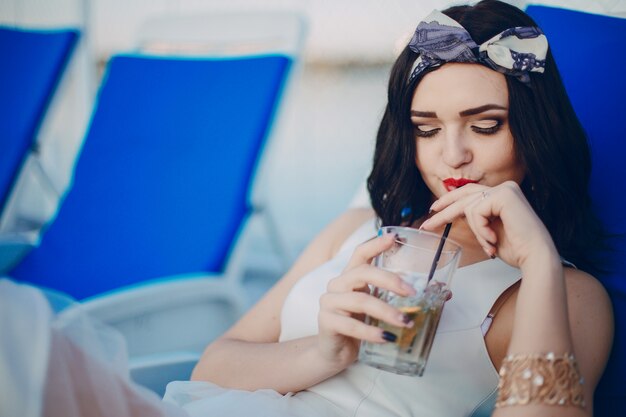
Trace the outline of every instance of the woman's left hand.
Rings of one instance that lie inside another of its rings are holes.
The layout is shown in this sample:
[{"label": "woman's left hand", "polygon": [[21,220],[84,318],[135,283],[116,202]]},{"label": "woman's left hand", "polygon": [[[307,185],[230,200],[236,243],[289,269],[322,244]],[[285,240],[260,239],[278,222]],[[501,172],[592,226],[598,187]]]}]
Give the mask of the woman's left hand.
[{"label": "woman's left hand", "polygon": [[549,233],[526,199],[518,184],[511,180],[494,187],[489,187],[478,184],[469,184],[445,194],[434,203],[431,208],[435,213],[432,217],[422,224],[421,228],[428,231],[436,230],[457,219],[464,217],[482,247],[489,256],[498,256],[510,265],[521,268],[539,251],[544,255],[551,252],[558,257],[556,249]]}]

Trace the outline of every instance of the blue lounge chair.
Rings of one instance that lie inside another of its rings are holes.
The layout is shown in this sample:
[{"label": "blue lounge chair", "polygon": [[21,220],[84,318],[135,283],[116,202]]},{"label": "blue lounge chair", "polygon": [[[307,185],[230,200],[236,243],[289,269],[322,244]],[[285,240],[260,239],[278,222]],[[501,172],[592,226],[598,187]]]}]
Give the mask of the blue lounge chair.
[{"label": "blue lounge chair", "polygon": [[576,112],[588,134],[592,151],[593,168],[590,189],[594,205],[608,232],[610,249],[598,255],[602,257],[606,271],[600,278],[612,299],[615,317],[615,336],[612,354],[595,396],[594,407],[596,416],[614,416],[623,415],[622,407],[626,399],[626,216],[626,197],[622,181],[626,175],[624,159],[626,152],[626,126],[623,121],[625,114],[626,78],[623,73],[626,66],[626,56],[621,52],[626,35],[626,19],[540,6],[529,6],[527,11],[545,31],[569,95]]},{"label": "blue lounge chair", "polygon": [[248,194],[255,166],[264,144],[290,63],[286,56],[272,56],[229,59],[193,59],[128,56],[115,56],[110,61],[90,127],[76,168],[73,185],[64,200],[57,216],[43,236],[40,246],[29,254],[10,274],[17,279],[60,290],[80,299],[141,282],[180,274],[204,272],[223,272],[237,237],[249,213]]},{"label": "blue lounge chair", "polygon": [[251,14],[231,13],[156,18],[145,23],[139,33],[136,54],[115,56],[108,64],[90,126],[74,172],[74,182],[56,217],[43,237],[41,246],[12,271],[14,277],[54,288],[83,299],[82,308],[122,333],[128,347],[131,378],[161,395],[168,381],[188,378],[205,345],[225,331],[249,304],[241,280],[247,233],[243,233],[249,218],[257,218],[259,201],[251,195],[252,181],[288,78],[300,52],[305,24],[300,15],[268,11]]},{"label": "blue lounge chair", "polygon": [[[38,30],[4,26],[0,26],[0,95],[0,214],[4,213],[18,176],[29,154],[37,151],[37,135],[51,101],[78,40],[79,31],[72,29]],[[26,233],[6,233],[0,236],[0,272],[4,272],[20,259],[36,242],[38,229]]]},{"label": "blue lounge chair", "polygon": [[[278,55],[211,59],[121,55],[110,60],[99,95],[98,102],[75,170],[74,181],[55,218],[43,235],[40,245],[26,256],[9,274],[14,278],[67,293],[78,299],[91,298],[87,308],[101,319],[114,325],[126,335],[136,379],[161,388],[170,379],[167,368],[185,366],[187,375],[205,344],[222,332],[246,306],[234,249],[251,210],[248,198],[255,168],[269,131],[291,63],[290,57]],[[160,353],[171,349],[171,354],[165,360]]]}]

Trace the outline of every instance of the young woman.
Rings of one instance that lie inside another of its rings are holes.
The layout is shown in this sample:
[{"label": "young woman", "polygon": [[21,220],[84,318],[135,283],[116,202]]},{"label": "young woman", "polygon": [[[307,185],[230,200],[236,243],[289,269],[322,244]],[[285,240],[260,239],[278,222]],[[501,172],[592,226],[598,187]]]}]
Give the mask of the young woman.
[{"label": "young woman", "polygon": [[[373,209],[349,211],[325,229],[309,246],[285,277],[238,323],[208,347],[194,371],[193,382],[171,383],[165,399],[183,406],[191,415],[223,415],[450,416],[470,415],[496,401],[495,416],[592,416],[594,391],[610,351],[613,331],[611,305],[601,285],[588,273],[594,266],[588,254],[600,235],[586,194],[591,162],[585,136],[569,102],[544,35],[531,18],[517,8],[494,0],[485,0],[474,6],[461,6],[434,13],[418,24],[414,37],[396,61],[391,74],[387,106],[378,134],[373,167],[368,183]],[[392,245],[390,237],[375,237],[378,226],[403,224],[441,234],[446,223],[452,223],[449,237],[463,246],[462,260],[452,284],[452,300],[447,301],[424,377],[409,378],[371,368],[356,361],[360,340],[388,343],[381,329],[363,323],[365,313],[396,326],[406,326],[402,313],[367,293],[368,283],[403,295],[411,292],[399,277],[371,266],[371,259]]]}]

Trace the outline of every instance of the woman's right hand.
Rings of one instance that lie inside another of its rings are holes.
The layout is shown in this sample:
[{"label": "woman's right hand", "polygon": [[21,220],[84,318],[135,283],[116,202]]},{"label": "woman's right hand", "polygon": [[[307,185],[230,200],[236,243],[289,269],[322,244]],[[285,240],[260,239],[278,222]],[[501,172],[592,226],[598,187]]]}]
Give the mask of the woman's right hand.
[{"label": "woman's right hand", "polygon": [[370,265],[373,258],[391,247],[394,243],[395,235],[385,235],[365,242],[357,247],[344,271],[328,283],[327,292],[321,296],[320,301],[318,346],[322,357],[335,367],[343,369],[356,360],[361,339],[375,343],[387,343],[381,329],[364,323],[365,316],[369,315],[395,326],[407,326],[405,317],[401,311],[370,295],[368,284],[391,291],[399,295],[406,296],[415,295],[415,290],[397,275]]}]

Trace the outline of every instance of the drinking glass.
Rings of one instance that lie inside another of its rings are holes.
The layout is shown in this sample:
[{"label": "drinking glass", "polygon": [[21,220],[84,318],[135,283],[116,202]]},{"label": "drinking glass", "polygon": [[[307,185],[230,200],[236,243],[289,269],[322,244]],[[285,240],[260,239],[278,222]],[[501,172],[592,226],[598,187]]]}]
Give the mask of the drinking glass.
[{"label": "drinking glass", "polygon": [[[381,228],[381,234],[395,234],[395,242],[392,247],[375,258],[376,267],[395,273],[416,290],[416,294],[406,298],[384,289],[371,286],[371,294],[402,311],[414,324],[410,327],[398,327],[367,315],[365,322],[395,335],[396,341],[381,344],[362,341],[359,352],[359,361],[378,368],[403,375],[422,376],[445,302],[450,296],[450,283],[459,261],[461,253],[461,247],[451,240],[435,234],[408,227],[388,226]],[[438,247],[442,245],[437,261]]]}]

